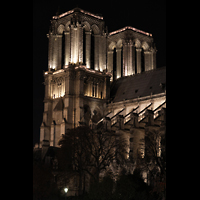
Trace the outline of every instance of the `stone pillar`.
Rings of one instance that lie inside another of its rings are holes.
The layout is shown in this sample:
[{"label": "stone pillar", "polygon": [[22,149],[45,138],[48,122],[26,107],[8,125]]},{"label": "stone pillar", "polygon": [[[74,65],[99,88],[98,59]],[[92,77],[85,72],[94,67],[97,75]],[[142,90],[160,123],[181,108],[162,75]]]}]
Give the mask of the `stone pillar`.
[{"label": "stone pillar", "polygon": [[123,76],[127,76],[128,68],[128,46],[129,45],[125,44],[123,46],[123,58],[124,62],[122,63],[124,63],[123,70]]},{"label": "stone pillar", "polygon": [[77,63],[78,61],[79,56],[78,55],[79,52],[78,47],[79,49],[78,44],[79,44],[78,41],[78,29],[75,25],[71,25],[71,62],[73,63]]},{"label": "stone pillar", "polygon": [[57,69],[57,65],[58,55],[58,43],[57,36],[56,35],[52,35],[52,46],[53,44],[52,53],[52,67],[53,69]]},{"label": "stone pillar", "polygon": [[102,58],[102,64],[100,65],[100,69],[102,72],[105,68],[106,70],[106,34],[104,34],[101,38],[101,43],[99,44],[101,44]]},{"label": "stone pillar", "polygon": [[93,79],[94,78],[90,77],[88,79],[88,96],[92,96],[92,91],[93,83]]},{"label": "stone pillar", "polygon": [[70,62],[73,63],[74,49],[74,25],[71,25],[71,30],[70,39],[71,43],[70,46],[71,44],[70,50],[71,48],[70,56],[71,54],[71,58]]},{"label": "stone pillar", "polygon": [[50,68],[52,68],[52,41],[53,43],[52,38],[52,33],[48,34],[47,35],[48,39],[49,39],[48,54],[48,69],[50,72]]},{"label": "stone pillar", "polygon": [[65,65],[69,65],[71,55],[70,54],[71,50],[70,52],[70,32],[66,32],[64,33],[65,35]]},{"label": "stone pillar", "polygon": [[94,64],[94,68],[95,70],[99,70],[99,43],[100,35],[94,35],[94,43],[95,47],[94,58],[95,56]]},{"label": "stone pillar", "polygon": [[148,71],[152,69],[151,60],[151,52],[149,51],[144,51],[144,60],[145,64],[144,62],[145,66],[145,71]]},{"label": "stone pillar", "polygon": [[157,51],[155,47],[152,51],[152,56],[151,54],[152,58],[152,69],[156,69],[156,53]]},{"label": "stone pillar", "polygon": [[98,99],[100,95],[99,94],[99,83],[97,81],[97,84],[96,91],[97,89],[96,93],[97,95],[96,96]]},{"label": "stone pillar", "polygon": [[78,62],[83,63],[83,29],[81,25],[82,24],[78,24],[78,39],[77,37],[78,41],[78,52],[79,50],[78,55]]},{"label": "stone pillar", "polygon": [[133,45],[131,40],[128,44],[128,50],[127,48],[128,52],[127,51],[128,55],[127,54],[128,61],[128,66],[127,75],[132,75],[133,74],[133,70],[131,69],[133,69],[132,64],[133,66],[132,57],[132,47]]},{"label": "stone pillar", "polygon": [[135,74],[136,73],[135,70],[136,66],[135,65],[135,47],[132,45],[131,49],[132,47],[132,73]]},{"label": "stone pillar", "polygon": [[58,59],[57,68],[58,70],[62,68],[61,64],[62,66],[62,35],[57,35],[58,47]]},{"label": "stone pillar", "polygon": [[50,98],[51,96],[51,84],[52,76],[52,72],[49,72],[49,74],[45,75],[44,80],[45,78],[44,86],[45,84],[45,98]]},{"label": "stone pillar", "polygon": [[87,68],[91,68],[90,63],[91,48],[91,31],[87,32],[85,32],[86,38],[86,46],[85,44],[86,48],[86,66]]},{"label": "stone pillar", "polygon": [[136,58],[137,62],[137,73],[141,73],[141,53],[142,49],[140,48],[136,48],[136,52],[137,60]]},{"label": "stone pillar", "polygon": [[107,70],[108,72],[112,72],[113,70],[113,51],[111,50],[109,51],[108,52],[108,59],[107,64],[108,62],[107,66],[108,66]]},{"label": "stone pillar", "polygon": [[122,57],[121,59],[121,53],[122,49],[121,48],[117,48],[119,49],[116,49],[117,57],[117,71],[116,69],[117,73],[117,78],[120,78],[121,76],[121,61]]},{"label": "stone pillar", "polygon": [[76,94],[79,95],[83,96],[84,94],[84,84],[83,77],[84,79],[84,74],[82,70],[78,71],[77,70],[76,79]]}]

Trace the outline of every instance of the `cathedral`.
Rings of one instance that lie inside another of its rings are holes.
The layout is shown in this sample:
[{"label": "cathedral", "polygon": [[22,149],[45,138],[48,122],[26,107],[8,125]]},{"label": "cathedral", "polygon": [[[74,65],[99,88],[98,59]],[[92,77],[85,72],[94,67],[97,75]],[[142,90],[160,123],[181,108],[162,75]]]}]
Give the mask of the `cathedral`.
[{"label": "cathedral", "polygon": [[156,48],[152,34],[129,26],[124,27],[118,30],[108,33],[103,17],[78,8],[76,8],[54,17],[52,17],[51,24],[47,35],[49,43],[48,48],[48,71],[44,72],[44,81],[45,89],[43,118],[40,129],[40,139],[39,148],[44,149],[43,156],[49,147],[59,147],[59,141],[68,129],[75,128],[83,124],[87,125],[94,128],[100,124],[105,125],[110,129],[116,131],[121,131],[129,145],[129,157],[137,158],[138,152],[144,155],[144,149],[139,140],[144,137],[146,129],[155,129],[165,133],[166,111],[166,67],[156,68]]}]

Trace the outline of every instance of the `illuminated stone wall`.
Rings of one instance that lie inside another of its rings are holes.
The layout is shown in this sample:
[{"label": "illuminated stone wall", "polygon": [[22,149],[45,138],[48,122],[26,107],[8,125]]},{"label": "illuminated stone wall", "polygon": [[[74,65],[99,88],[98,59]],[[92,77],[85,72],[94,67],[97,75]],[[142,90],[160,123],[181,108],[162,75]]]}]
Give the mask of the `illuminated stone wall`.
[{"label": "illuminated stone wall", "polygon": [[[98,16],[80,9],[74,9],[70,11],[58,16],[54,16],[51,21],[51,25],[48,36],[49,40],[49,52],[48,63],[49,69],[53,69],[57,70],[62,68],[70,63],[77,64],[79,63],[84,64],[89,68],[102,71],[106,68],[106,40],[105,27],[103,17]],[[93,55],[93,57],[90,56]],[[90,60],[93,59],[93,61]]]},{"label": "illuminated stone wall", "polygon": [[[132,27],[126,27],[113,32],[108,34],[108,60],[107,65],[108,71],[116,74],[113,79],[119,78],[123,76],[128,76],[145,71],[148,71],[156,68],[156,53],[157,51],[153,39],[152,34],[136,29]],[[113,57],[114,51],[116,51],[116,58]],[[114,68],[114,63],[116,63],[116,71]]]},{"label": "illuminated stone wall", "polygon": [[[108,34],[105,27],[105,23],[102,16],[93,14],[78,8],[76,8],[58,16],[53,16],[49,32],[47,36],[49,40],[48,57],[48,71],[44,72],[44,77],[45,93],[43,118],[40,130],[40,148],[43,140],[48,140],[51,146],[58,146],[58,142],[63,134],[65,134],[68,128],[78,127],[81,123],[94,126],[99,122],[103,121],[104,117],[110,112],[110,118],[118,113],[121,109],[125,108],[122,114],[125,117],[134,107],[138,106],[138,99],[127,101],[121,101],[114,104],[110,102],[110,81],[114,81],[120,77],[133,75],[137,73],[139,74],[144,71],[149,71],[156,68],[156,50],[153,39],[152,34],[137,29],[132,27],[126,27]],[[147,100],[141,98],[139,107],[137,111],[138,113],[152,101],[152,97],[145,97]],[[165,94],[163,97],[155,98],[150,108],[153,109],[161,104],[165,101]],[[119,117],[111,119],[111,127],[115,128],[113,125]],[[143,113],[138,116],[139,121],[144,117]],[[121,123],[121,129],[125,126],[125,123]],[[124,118],[125,122],[131,117]],[[124,91],[118,96],[122,96]]]},{"label": "illuminated stone wall", "polygon": [[62,136],[62,134],[65,134],[68,128],[73,128],[78,126],[82,123],[89,125],[90,120],[96,122],[102,118],[106,113],[105,104],[110,95],[110,73],[106,72],[97,71],[87,68],[86,65],[79,65],[71,64],[62,69],[54,71],[48,71],[44,73],[45,96],[44,100],[44,104],[43,121],[41,126],[40,137],[40,145],[44,139],[50,141],[50,146],[58,146],[58,143]]}]

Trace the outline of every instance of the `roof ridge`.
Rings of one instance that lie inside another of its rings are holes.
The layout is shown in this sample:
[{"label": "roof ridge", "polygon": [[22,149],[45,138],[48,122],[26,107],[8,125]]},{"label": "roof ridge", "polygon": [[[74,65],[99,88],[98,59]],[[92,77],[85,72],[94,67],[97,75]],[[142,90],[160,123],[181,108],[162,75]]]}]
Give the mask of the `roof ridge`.
[{"label": "roof ridge", "polygon": [[152,37],[152,34],[141,30],[133,27],[131,26],[124,26],[126,27],[117,30],[110,33],[109,32],[109,36],[122,32],[126,30],[133,30],[133,31],[141,33],[148,36]]},{"label": "roof ridge", "polygon": [[84,14],[89,15],[96,18],[103,20],[103,17],[98,15],[99,14],[94,14],[88,11],[86,11],[78,7],[77,7],[73,8],[73,9],[61,14],[57,16],[54,16],[51,18],[55,19],[59,19],[67,15],[71,14],[75,12],[80,12]]}]

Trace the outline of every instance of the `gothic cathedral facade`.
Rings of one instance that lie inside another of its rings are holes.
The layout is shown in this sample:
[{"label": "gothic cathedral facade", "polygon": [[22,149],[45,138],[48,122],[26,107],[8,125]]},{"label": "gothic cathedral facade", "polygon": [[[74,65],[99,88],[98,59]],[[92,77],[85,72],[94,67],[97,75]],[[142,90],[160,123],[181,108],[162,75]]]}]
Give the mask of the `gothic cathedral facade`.
[{"label": "gothic cathedral facade", "polygon": [[78,8],[76,8],[58,16],[53,16],[49,32],[47,35],[49,41],[48,54],[48,71],[44,72],[44,78],[45,90],[43,120],[40,129],[40,148],[44,145],[58,147],[59,141],[68,129],[75,128],[82,124],[94,127],[100,123],[106,123],[113,130],[121,130],[127,139],[130,147],[129,152],[132,157],[137,156],[138,148],[142,149],[139,145],[139,141],[144,135],[146,125],[162,130],[165,123],[166,91],[166,79],[165,81],[166,67],[156,69],[156,49],[152,34],[145,32],[129,26],[120,29],[110,33],[108,33],[102,16],[93,14]]}]

